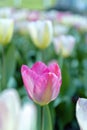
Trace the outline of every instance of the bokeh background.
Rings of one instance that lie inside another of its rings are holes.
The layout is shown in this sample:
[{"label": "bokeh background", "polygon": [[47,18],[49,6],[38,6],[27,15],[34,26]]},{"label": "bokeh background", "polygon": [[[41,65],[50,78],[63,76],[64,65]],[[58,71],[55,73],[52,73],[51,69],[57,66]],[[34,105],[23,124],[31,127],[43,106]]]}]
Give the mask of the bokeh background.
[{"label": "bokeh background", "polygon": [[[10,89],[14,88],[17,92],[20,99],[21,105],[28,103],[33,103],[28,97],[23,84],[20,71],[22,64],[26,64],[31,67],[36,61],[42,61],[48,64],[49,62],[56,61],[60,65],[62,73],[62,84],[60,92],[56,100],[50,103],[51,114],[54,128],[52,130],[79,130],[79,126],[76,119],[76,103],[79,97],[83,97],[87,98],[87,0],[0,0],[0,18],[12,18],[14,21],[14,32],[11,40],[4,48],[1,42],[0,47],[0,81],[4,81],[3,88],[0,82],[0,98],[2,97],[3,92],[9,88]],[[32,38],[31,39],[28,27],[29,22],[38,20],[48,20],[52,21],[53,29],[53,38],[52,43],[48,47],[44,49],[40,49],[34,45]],[[34,104],[37,110],[37,119],[35,115],[35,119],[37,123],[36,128],[27,128],[23,130],[37,130],[40,122],[39,116],[38,105]],[[3,47],[4,49],[4,68],[3,65]],[[2,70],[5,72],[2,76]],[[2,112],[0,110],[0,116]],[[21,128],[17,130],[22,130]],[[33,119],[31,115],[32,121]],[[1,130],[5,129],[0,129]],[[6,129],[9,130],[11,129]],[[0,109],[1,110],[1,106]]]}]

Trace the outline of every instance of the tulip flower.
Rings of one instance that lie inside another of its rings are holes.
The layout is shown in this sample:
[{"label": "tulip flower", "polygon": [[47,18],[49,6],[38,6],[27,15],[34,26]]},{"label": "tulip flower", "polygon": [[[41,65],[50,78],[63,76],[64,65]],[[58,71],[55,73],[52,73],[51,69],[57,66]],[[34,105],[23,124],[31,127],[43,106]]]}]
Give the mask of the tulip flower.
[{"label": "tulip flower", "polygon": [[31,11],[27,13],[29,14],[28,15],[27,19],[30,21],[34,21],[38,20],[40,16],[39,17],[40,13],[39,11]]},{"label": "tulip flower", "polygon": [[12,37],[13,31],[14,23],[12,19],[0,19],[0,44],[5,45],[9,43]]},{"label": "tulip flower", "polygon": [[29,33],[31,38],[33,42],[38,48],[43,49],[47,47],[48,47],[52,40],[53,34],[53,30],[51,21],[45,20],[47,21],[42,21],[30,22],[28,26]]},{"label": "tulip flower", "polygon": [[0,105],[1,103],[0,108],[0,130],[15,130],[17,121],[18,119],[19,114],[20,110],[20,104],[19,97],[15,90],[6,90],[0,94]]},{"label": "tulip flower", "polygon": [[12,13],[12,10],[14,9],[7,7],[3,7],[1,8],[0,9],[0,18],[6,18],[11,17]]},{"label": "tulip flower", "polygon": [[54,46],[54,47],[56,54],[60,54],[64,57],[69,57],[67,56],[71,55],[72,52],[74,48],[75,44],[75,38],[73,36],[69,35],[61,35],[61,36],[54,38],[54,44],[53,42]]},{"label": "tulip flower", "polygon": [[87,130],[87,99],[83,98],[79,98],[76,105],[76,116],[81,130]]},{"label": "tulip flower", "polygon": [[53,100],[57,97],[60,90],[61,82],[62,82],[61,77],[61,71],[58,65],[59,64],[53,63],[47,66],[44,63],[40,62],[36,62],[32,67],[32,68],[27,67],[29,66],[23,65],[22,64],[21,71],[24,84],[25,87],[27,91],[30,98],[35,102],[41,105],[45,105],[49,103],[49,102]]},{"label": "tulip flower", "polygon": [[26,103],[23,107],[21,111],[20,110],[19,122],[17,130],[36,130],[36,126],[37,120],[36,122],[37,115],[36,106],[35,108],[34,104],[32,104]]},{"label": "tulip flower", "polygon": [[[9,90],[6,90],[0,94],[0,130],[36,130],[36,125],[37,115],[37,111],[35,105],[31,103],[25,103],[22,109],[21,104],[19,96],[16,90],[12,89],[7,89]],[[32,117],[32,121],[31,119]]]}]

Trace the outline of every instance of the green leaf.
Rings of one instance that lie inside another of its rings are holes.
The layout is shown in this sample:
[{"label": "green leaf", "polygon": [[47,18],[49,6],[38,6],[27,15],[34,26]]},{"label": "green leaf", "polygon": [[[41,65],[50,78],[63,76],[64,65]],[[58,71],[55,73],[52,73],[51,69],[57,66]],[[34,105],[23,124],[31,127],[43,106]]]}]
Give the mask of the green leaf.
[{"label": "green leaf", "polygon": [[9,80],[13,75],[15,71],[16,63],[15,52],[15,48],[13,44],[11,44],[7,49],[7,53],[4,49],[3,52],[4,50],[3,55],[3,67],[2,65],[3,71],[2,80],[3,84],[3,88],[5,88]]},{"label": "green leaf", "polygon": [[66,64],[64,63],[62,67],[62,84],[60,92],[60,95],[64,96],[64,94],[65,96],[69,88],[70,82],[70,76],[68,68]]}]

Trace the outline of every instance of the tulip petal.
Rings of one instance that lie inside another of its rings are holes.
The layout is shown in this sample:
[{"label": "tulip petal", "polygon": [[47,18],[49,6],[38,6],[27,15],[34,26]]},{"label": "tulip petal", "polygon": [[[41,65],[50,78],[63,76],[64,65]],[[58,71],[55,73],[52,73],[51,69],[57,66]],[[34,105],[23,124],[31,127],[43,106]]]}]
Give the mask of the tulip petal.
[{"label": "tulip petal", "polygon": [[6,45],[5,44],[9,43],[9,42],[11,39],[13,34],[14,24],[13,20],[11,19],[0,19],[0,44]]},{"label": "tulip petal", "polygon": [[16,125],[19,114],[20,108],[20,102],[19,97],[17,93],[14,89],[10,89],[3,91],[1,95],[0,94],[0,99],[3,103],[4,104],[5,104],[8,114],[9,115],[5,115],[6,121],[6,125],[5,123],[5,119],[3,120],[3,124],[6,128],[3,130],[15,130],[17,126]]},{"label": "tulip petal", "polygon": [[51,42],[53,37],[51,36],[53,36],[53,32],[52,23],[51,22],[47,20],[48,21],[44,21],[43,23],[43,27],[41,35],[43,36],[41,40],[42,40],[42,45],[44,49],[44,45],[45,47],[49,46],[49,45]]},{"label": "tulip petal", "polygon": [[42,75],[44,73],[48,73],[49,71],[48,67],[43,63],[42,62],[39,62],[35,63],[31,69],[37,73],[38,75]]},{"label": "tulip petal", "polygon": [[2,102],[4,101],[0,100],[0,130],[6,130],[8,128],[9,116],[8,117],[9,114],[6,104]]},{"label": "tulip petal", "polygon": [[[59,88],[61,87],[59,87],[58,83],[58,79],[56,75],[52,73],[49,72],[49,73],[44,74],[43,76],[39,76],[37,81],[35,82],[34,93],[33,91],[34,95],[34,100],[36,100],[36,102],[37,102],[41,105],[47,104],[52,100],[57,97],[57,96],[59,92]],[[56,86],[57,84],[58,86]]]},{"label": "tulip petal", "polygon": [[53,32],[52,24],[51,21],[47,20],[42,21],[40,20],[39,20],[35,22],[30,22],[28,27],[30,36],[31,36],[31,38],[36,46],[41,49],[43,49],[47,47],[48,47],[52,40]]},{"label": "tulip petal", "polygon": [[34,104],[26,103],[28,104],[25,104],[20,113],[19,122],[19,124],[17,130],[36,130],[37,116],[37,112],[36,108]]},{"label": "tulip petal", "polygon": [[50,63],[48,67],[50,71],[51,72],[55,74],[56,74],[57,77],[58,75],[58,79],[61,80],[61,71],[59,65],[55,63]]},{"label": "tulip petal", "polygon": [[27,91],[30,98],[32,99],[33,98],[33,94],[34,82],[34,78],[38,77],[37,76],[34,71],[33,71],[28,67],[26,65],[22,65],[21,70],[23,80],[24,84],[25,87]]},{"label": "tulip petal", "polygon": [[29,32],[30,35],[35,44],[37,45],[38,41],[38,37],[37,39],[38,35],[37,31],[37,27],[35,23],[36,22],[29,22],[28,26]]},{"label": "tulip petal", "polygon": [[87,99],[83,98],[79,98],[76,105],[76,116],[81,129],[82,130],[87,130],[87,115],[86,117],[87,113]]}]

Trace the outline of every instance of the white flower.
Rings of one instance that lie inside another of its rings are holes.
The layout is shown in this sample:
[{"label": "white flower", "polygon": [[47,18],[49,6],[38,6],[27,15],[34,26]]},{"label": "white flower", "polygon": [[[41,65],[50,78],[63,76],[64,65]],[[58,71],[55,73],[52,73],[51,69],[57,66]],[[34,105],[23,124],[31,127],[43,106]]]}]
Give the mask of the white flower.
[{"label": "white flower", "polygon": [[36,130],[36,122],[37,114],[36,116],[37,111],[36,113],[36,106],[35,108],[34,104],[30,104],[28,103],[26,104],[25,104],[20,113],[20,114],[19,118],[20,116],[19,120],[18,129],[16,130]]},{"label": "white flower", "polygon": [[14,23],[12,19],[0,19],[0,44],[5,45],[3,44],[8,44],[12,37],[14,25]]},{"label": "white flower", "polygon": [[[0,123],[1,125],[0,128],[1,126],[0,130],[15,130],[17,119],[18,121],[18,118],[20,110],[20,100],[18,95],[16,91],[12,89],[10,90],[6,90],[0,94],[0,104],[2,104],[0,107]],[[1,115],[2,112],[2,117]]]},{"label": "white flower", "polygon": [[54,39],[54,43],[53,41],[55,51],[58,55],[60,53],[62,56],[67,57],[70,55],[71,55],[72,52],[74,48],[75,42],[75,38],[73,36],[69,35],[62,35],[58,37],[55,37]]},{"label": "white flower", "polygon": [[41,21],[31,22],[30,21],[28,26],[30,37],[31,35],[31,38],[34,43],[38,48],[43,49],[47,47],[48,47],[52,40],[53,36],[53,30],[51,21],[45,20],[47,21]]},{"label": "white flower", "polygon": [[24,104],[23,108],[22,109],[21,104],[19,96],[16,90],[12,89],[7,89],[9,90],[6,90],[0,94],[0,130],[36,130],[37,113],[37,111],[35,105],[31,103]]},{"label": "white flower", "polygon": [[76,116],[81,130],[87,130],[87,99],[83,98],[79,98],[76,105]]}]

